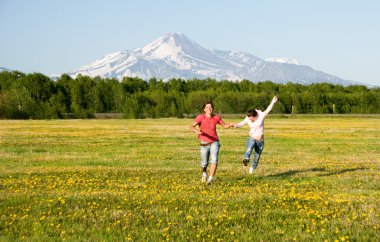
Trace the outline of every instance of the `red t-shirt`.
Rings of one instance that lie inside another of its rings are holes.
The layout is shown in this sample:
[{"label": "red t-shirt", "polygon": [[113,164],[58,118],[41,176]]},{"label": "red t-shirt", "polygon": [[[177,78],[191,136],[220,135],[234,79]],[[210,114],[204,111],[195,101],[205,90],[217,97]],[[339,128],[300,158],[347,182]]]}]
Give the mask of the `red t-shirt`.
[{"label": "red t-shirt", "polygon": [[200,126],[200,130],[202,131],[202,134],[198,135],[199,139],[205,142],[210,142],[219,141],[218,136],[216,130],[216,124],[224,125],[224,123],[220,116],[216,115],[211,115],[213,116],[209,117],[208,118],[206,114],[200,114],[195,118],[195,122]]}]

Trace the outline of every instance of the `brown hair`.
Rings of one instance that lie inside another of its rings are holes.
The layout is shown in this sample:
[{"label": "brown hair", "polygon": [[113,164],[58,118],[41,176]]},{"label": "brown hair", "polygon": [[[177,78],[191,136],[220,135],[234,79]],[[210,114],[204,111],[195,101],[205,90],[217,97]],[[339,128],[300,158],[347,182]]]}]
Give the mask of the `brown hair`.
[{"label": "brown hair", "polygon": [[211,104],[211,105],[214,110],[214,106],[212,101],[208,101],[204,103],[202,109],[204,109],[207,104]]},{"label": "brown hair", "polygon": [[257,116],[257,111],[255,109],[251,109],[247,111],[247,116],[250,117],[250,116],[255,117]]}]

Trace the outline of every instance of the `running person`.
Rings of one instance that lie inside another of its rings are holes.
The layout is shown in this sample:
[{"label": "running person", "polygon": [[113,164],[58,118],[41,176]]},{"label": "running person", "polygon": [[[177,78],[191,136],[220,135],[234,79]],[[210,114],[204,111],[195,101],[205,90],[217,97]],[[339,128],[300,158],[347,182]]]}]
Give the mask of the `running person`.
[{"label": "running person", "polygon": [[[213,114],[213,102],[207,102],[203,104],[204,114],[201,114],[196,117],[194,122],[190,128],[194,133],[198,134],[198,138],[200,142],[201,165],[202,177],[201,181],[204,182],[211,183],[216,172],[218,161],[218,156],[220,147],[219,140],[216,130],[216,125],[219,124],[224,128],[228,128],[233,127],[233,124],[225,124],[221,117],[217,115]],[[211,163],[209,176],[207,180],[207,168],[209,164],[211,158]],[[199,129],[195,128],[198,124]]]}]

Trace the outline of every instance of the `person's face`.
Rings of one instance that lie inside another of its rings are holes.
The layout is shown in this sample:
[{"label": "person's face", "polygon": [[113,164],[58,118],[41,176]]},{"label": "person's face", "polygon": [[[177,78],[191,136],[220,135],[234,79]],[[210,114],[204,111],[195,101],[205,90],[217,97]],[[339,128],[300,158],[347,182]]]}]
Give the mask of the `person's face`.
[{"label": "person's face", "polygon": [[257,116],[248,116],[249,120],[253,121],[252,122],[256,120],[257,118]]},{"label": "person's face", "polygon": [[211,114],[213,111],[212,105],[210,104],[206,104],[205,109],[204,107],[204,112],[207,114]]}]

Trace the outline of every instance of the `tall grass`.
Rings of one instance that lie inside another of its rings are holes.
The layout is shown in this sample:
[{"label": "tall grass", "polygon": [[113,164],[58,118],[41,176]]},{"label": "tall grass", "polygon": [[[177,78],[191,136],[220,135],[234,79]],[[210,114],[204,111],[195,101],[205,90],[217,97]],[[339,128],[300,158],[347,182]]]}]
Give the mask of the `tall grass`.
[{"label": "tall grass", "polygon": [[[380,117],[372,117],[365,119],[358,117],[279,117],[269,116],[266,121],[265,148],[257,170],[252,177],[247,175],[241,162],[249,128],[218,130],[222,146],[215,182],[208,186],[200,182],[199,149],[196,137],[188,128],[193,119],[104,120],[0,121],[0,239],[4,241],[48,241],[52,240],[109,241],[283,241],[380,241],[380,174]],[[235,122],[240,120],[226,118],[225,122]]]}]

